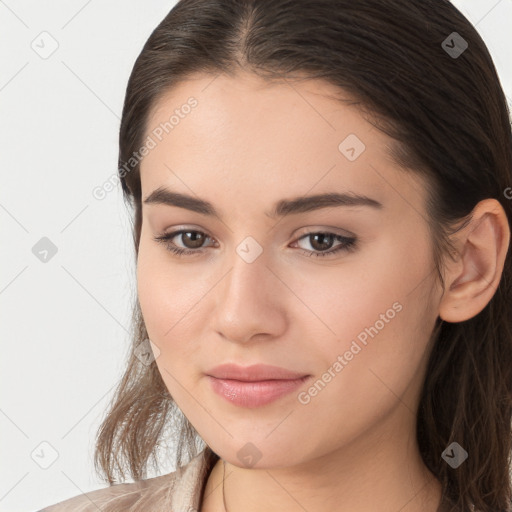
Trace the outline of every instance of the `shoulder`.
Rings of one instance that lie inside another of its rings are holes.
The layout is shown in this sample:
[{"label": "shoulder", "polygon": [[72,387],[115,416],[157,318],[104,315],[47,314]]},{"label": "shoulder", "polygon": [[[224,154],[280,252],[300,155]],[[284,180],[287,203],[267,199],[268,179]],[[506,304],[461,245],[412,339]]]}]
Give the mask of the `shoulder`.
[{"label": "shoulder", "polygon": [[92,491],[75,496],[40,510],[37,512],[92,512],[112,510],[126,511],[131,509],[144,497],[159,489],[167,489],[172,488],[180,472],[176,471],[169,474],[153,478],[132,483],[114,484],[105,488]]},{"label": "shoulder", "polygon": [[152,478],[131,483],[114,484],[108,487],[85,493],[79,495],[37,511],[38,512],[96,512],[100,511],[105,512],[170,512],[174,510],[188,510],[197,509],[209,472],[218,458],[208,446],[186,465],[180,467],[174,472]]}]

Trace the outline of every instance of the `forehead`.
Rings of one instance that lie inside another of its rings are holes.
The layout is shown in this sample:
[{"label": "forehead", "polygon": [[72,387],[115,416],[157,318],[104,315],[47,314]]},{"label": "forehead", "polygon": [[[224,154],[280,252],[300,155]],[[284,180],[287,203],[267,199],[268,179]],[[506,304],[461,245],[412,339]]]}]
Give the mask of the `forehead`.
[{"label": "forehead", "polygon": [[387,148],[393,141],[367,121],[356,107],[337,98],[351,99],[339,89],[321,80],[267,82],[255,75],[243,74],[235,77],[216,75],[196,75],[166,92],[154,106],[148,117],[146,136],[154,139],[155,146],[141,161],[141,177],[144,196],[161,185],[205,196],[213,187],[216,191],[229,187],[233,195],[252,200],[256,194],[271,200],[275,190],[276,198],[344,189],[365,194],[383,201],[399,189],[416,184],[396,170],[396,165],[388,155]]},{"label": "forehead", "polygon": [[[269,82],[253,74],[241,73],[233,77],[222,74],[217,76],[207,75],[195,75],[163,94],[154,105],[148,116],[147,133],[167,123],[175,112],[174,119],[164,136],[171,132],[173,136],[166,139],[191,139],[188,145],[203,143],[208,140],[224,141],[237,150],[243,144],[256,151],[259,144],[265,144],[265,148],[281,147],[283,151],[289,148],[309,150],[322,146],[323,151],[328,148],[334,153],[338,153],[338,145],[334,143],[352,132],[373,145],[384,141],[378,139],[378,134],[368,135],[375,129],[361,115],[355,107],[342,102],[338,98],[350,102],[351,98],[333,85],[321,80],[284,80]],[[192,109],[186,105],[193,97],[195,105]]]}]

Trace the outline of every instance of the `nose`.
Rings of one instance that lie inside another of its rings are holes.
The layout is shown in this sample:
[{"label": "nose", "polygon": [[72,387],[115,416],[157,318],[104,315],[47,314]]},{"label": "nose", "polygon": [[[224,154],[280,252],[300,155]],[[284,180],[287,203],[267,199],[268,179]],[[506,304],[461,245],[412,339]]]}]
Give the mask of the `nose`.
[{"label": "nose", "polygon": [[213,329],[224,338],[239,343],[246,343],[262,337],[266,339],[278,337],[285,331],[287,320],[286,304],[290,293],[281,281],[276,271],[269,266],[268,260],[264,252],[252,262],[248,262],[235,252],[230,269],[221,281],[215,288],[215,304],[213,318]]}]

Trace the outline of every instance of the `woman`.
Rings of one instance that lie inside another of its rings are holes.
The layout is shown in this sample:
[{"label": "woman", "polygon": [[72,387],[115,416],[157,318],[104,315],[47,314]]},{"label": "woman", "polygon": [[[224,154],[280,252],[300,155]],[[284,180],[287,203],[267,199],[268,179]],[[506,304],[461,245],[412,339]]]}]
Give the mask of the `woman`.
[{"label": "woman", "polygon": [[[275,511],[510,511],[512,502],[509,471],[512,373],[510,222],[512,218],[512,142],[509,113],[492,60],[478,33],[454,6],[444,0],[297,0],[181,0],[153,32],[136,61],[128,84],[120,133],[119,174],[125,197],[133,208],[138,292],[134,313],[135,333],[131,358],[111,408],[98,433],[95,461],[111,486],[58,504],[45,511]],[[177,440],[176,472],[146,479],[149,458],[157,459],[164,438]],[[116,474],[133,478],[136,483],[116,483]]]}]

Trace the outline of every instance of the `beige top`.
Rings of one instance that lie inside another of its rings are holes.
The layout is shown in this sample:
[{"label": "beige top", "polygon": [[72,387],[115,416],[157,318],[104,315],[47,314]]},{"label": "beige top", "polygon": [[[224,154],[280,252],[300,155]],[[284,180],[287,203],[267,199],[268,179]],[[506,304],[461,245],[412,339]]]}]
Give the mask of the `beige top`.
[{"label": "beige top", "polygon": [[132,483],[117,484],[73,497],[43,509],[38,512],[99,512],[160,512],[199,512],[206,484],[209,475],[218,457],[208,446],[187,464],[168,474]]}]

